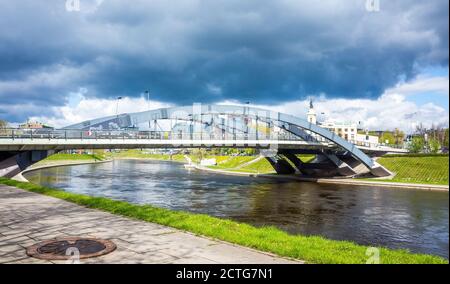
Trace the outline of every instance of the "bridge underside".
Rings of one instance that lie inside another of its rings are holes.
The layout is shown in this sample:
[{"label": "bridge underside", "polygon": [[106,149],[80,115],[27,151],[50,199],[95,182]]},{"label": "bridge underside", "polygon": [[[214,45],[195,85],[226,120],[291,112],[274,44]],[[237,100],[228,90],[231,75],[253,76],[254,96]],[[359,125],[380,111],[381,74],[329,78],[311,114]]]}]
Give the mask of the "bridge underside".
[{"label": "bridge underside", "polygon": [[0,177],[12,178],[33,164],[42,160],[55,153],[55,151],[51,150],[50,151],[44,150],[36,150],[34,151],[0,151]]}]

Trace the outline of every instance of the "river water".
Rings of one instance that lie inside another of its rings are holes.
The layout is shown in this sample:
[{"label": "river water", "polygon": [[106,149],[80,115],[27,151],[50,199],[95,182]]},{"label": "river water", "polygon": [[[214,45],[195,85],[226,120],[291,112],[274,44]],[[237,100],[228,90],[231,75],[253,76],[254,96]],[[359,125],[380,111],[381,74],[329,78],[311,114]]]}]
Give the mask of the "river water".
[{"label": "river water", "polygon": [[257,226],[272,225],[293,234],[318,235],[337,240],[350,240],[360,244],[409,249],[414,252],[434,254],[448,258],[449,250],[449,192],[441,192],[414,190],[391,189],[376,187],[322,184],[261,178],[229,176],[190,170],[186,170],[182,164],[158,161],[128,160],[118,160],[110,163],[104,163],[43,169],[25,174],[26,178],[32,182],[46,186],[63,189],[69,192],[106,197],[138,204],[148,204],[165,208],[206,214],[223,218],[227,218]]}]

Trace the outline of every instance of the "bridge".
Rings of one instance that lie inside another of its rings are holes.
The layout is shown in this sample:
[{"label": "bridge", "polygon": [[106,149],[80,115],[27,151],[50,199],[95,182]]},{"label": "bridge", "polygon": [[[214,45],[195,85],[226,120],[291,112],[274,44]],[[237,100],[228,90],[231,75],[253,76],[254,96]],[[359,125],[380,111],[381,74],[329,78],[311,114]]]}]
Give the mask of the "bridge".
[{"label": "bridge", "polygon": [[[390,175],[390,172],[374,161],[372,157],[382,155],[395,149],[378,149],[359,147],[345,140],[336,134],[298,117],[282,113],[245,106],[221,105],[205,105],[195,104],[191,106],[164,108],[142,112],[117,115],[86,121],[60,129],[8,129],[0,130],[0,176],[12,177],[31,165],[61,150],[80,149],[96,149],[191,148],[214,148],[227,147],[260,149],[277,173],[286,174],[300,173],[306,176],[352,176],[362,172],[368,172],[377,177]],[[303,163],[296,154],[314,154],[316,158],[311,163]]]}]

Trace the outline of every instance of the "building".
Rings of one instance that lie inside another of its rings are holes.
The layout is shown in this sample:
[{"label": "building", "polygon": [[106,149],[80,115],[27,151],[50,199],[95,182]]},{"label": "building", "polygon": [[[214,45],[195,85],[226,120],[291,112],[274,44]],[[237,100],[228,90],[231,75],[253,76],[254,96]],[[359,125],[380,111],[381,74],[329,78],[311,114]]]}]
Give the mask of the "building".
[{"label": "building", "polygon": [[35,122],[27,121],[26,123],[19,125],[19,128],[24,129],[53,129],[52,127],[45,125],[39,122]]},{"label": "building", "polygon": [[337,122],[333,120],[326,120],[326,121],[320,124],[320,126],[330,131],[335,133],[346,140],[354,143],[357,139],[358,129],[356,123],[348,122]]},{"label": "building", "polygon": [[312,99],[310,102],[310,107],[307,114],[307,118],[308,122],[313,124],[317,124],[317,115],[313,105]]},{"label": "building", "polygon": [[318,125],[336,134],[342,138],[352,143],[360,146],[373,147],[377,147],[379,144],[379,137],[377,136],[369,135],[367,131],[363,131],[359,129],[357,124],[353,122],[341,122],[329,119],[323,122],[317,122],[317,115],[312,101],[310,101],[310,107],[307,114],[307,118],[308,122]]}]

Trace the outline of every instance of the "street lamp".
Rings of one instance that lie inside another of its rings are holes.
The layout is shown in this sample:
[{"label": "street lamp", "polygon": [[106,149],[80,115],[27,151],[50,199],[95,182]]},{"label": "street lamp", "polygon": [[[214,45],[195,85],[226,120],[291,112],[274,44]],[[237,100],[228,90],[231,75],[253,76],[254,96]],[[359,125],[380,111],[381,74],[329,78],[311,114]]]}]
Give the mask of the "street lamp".
[{"label": "street lamp", "polygon": [[123,99],[123,97],[119,96],[118,98],[117,96],[116,109],[116,115],[118,118],[119,114],[119,101]]},{"label": "street lamp", "polygon": [[[147,100],[148,110],[150,110],[150,102],[149,97],[150,95],[149,90],[146,90],[145,93],[147,97]],[[149,131],[151,128],[151,118],[149,118]]]},{"label": "street lamp", "polygon": [[150,110],[150,99],[149,98],[150,94],[148,90],[146,90],[145,93],[147,96],[147,97],[148,110]]}]

